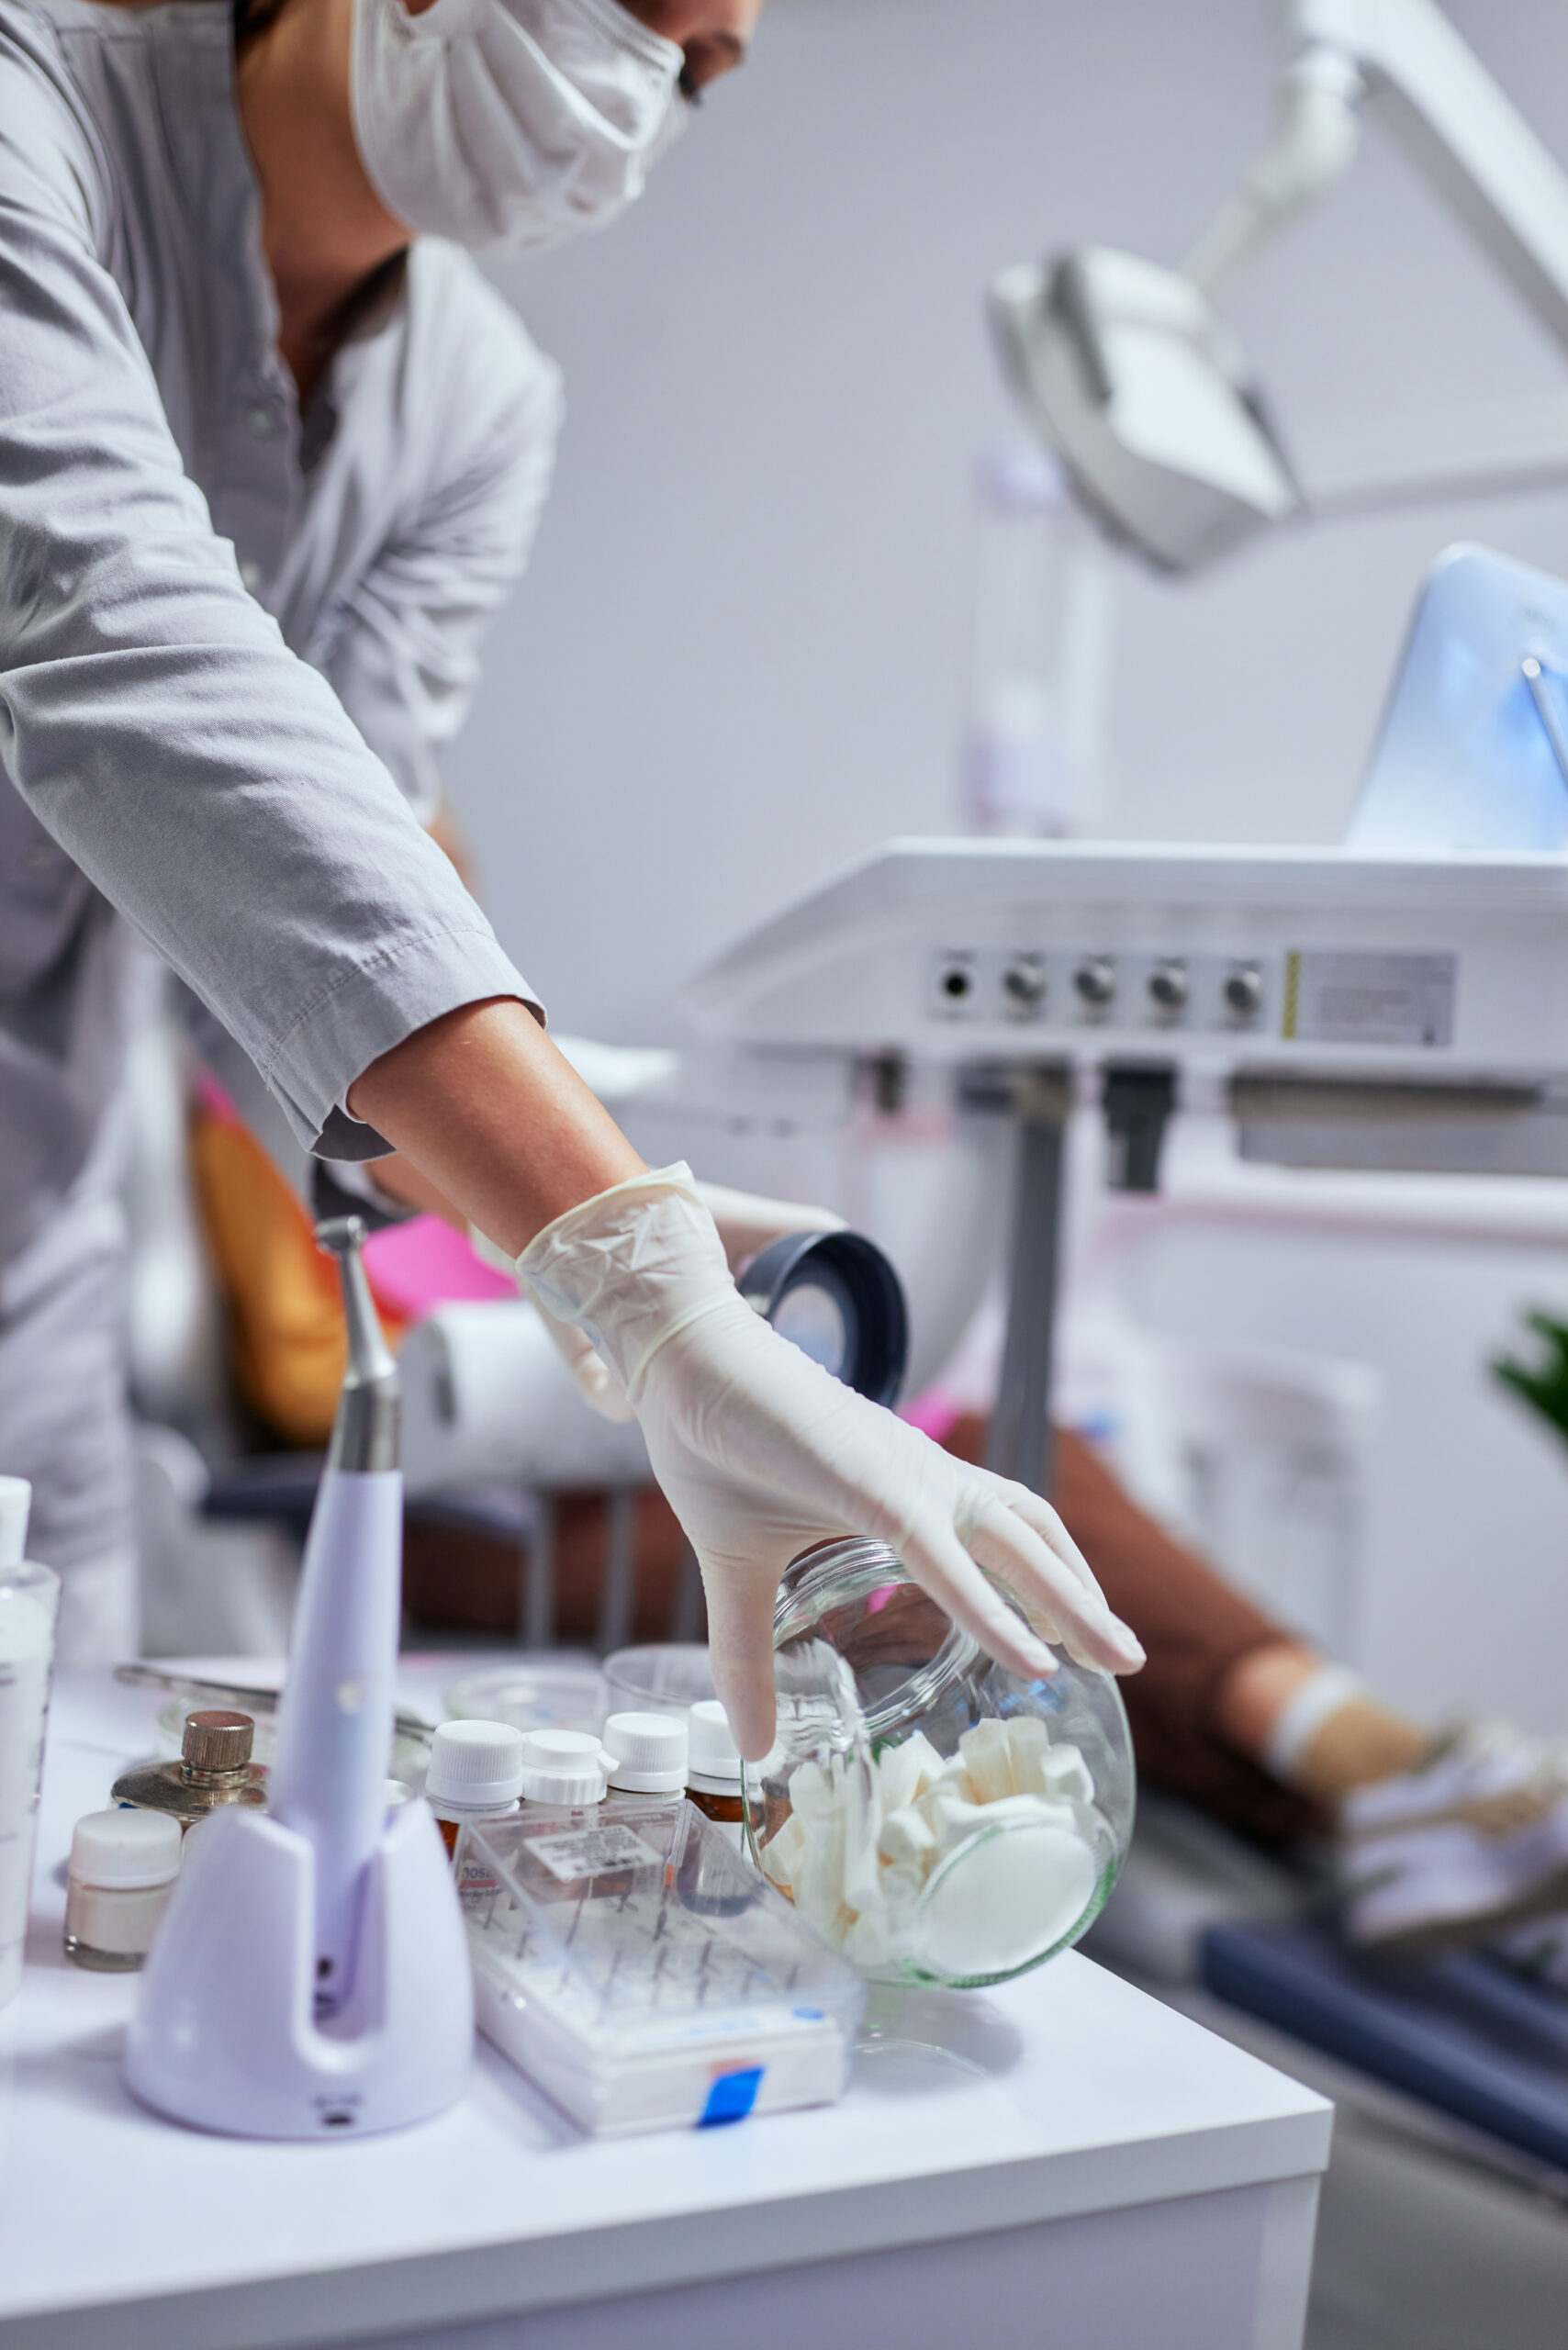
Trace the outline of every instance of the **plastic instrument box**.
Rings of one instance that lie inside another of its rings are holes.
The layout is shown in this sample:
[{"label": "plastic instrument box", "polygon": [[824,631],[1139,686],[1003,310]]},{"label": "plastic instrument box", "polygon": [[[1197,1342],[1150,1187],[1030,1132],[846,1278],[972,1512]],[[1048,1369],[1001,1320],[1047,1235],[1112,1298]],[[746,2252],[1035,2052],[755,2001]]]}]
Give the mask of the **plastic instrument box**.
[{"label": "plastic instrument box", "polygon": [[746,2115],[833,2101],[844,2092],[865,1997],[858,1976],[797,1919],[790,1906],[692,1805],[620,1800],[610,1806],[564,1811],[531,1805],[515,1817],[465,1828],[454,1861],[474,1963],[477,2020],[488,2038],[590,2133],[610,2135],[731,2121]]}]

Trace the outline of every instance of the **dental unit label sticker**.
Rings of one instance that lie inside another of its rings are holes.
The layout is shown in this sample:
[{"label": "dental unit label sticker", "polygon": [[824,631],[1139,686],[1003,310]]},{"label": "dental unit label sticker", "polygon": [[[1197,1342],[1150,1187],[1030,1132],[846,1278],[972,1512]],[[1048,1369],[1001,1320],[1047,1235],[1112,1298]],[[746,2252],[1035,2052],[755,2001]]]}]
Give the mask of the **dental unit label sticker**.
[{"label": "dental unit label sticker", "polygon": [[1325,1044],[1361,1044],[1399,1047],[1447,1047],[1452,1044],[1458,963],[1455,954],[1397,954],[1369,951],[1292,950],[1286,954],[1282,1034],[1286,1040]]}]

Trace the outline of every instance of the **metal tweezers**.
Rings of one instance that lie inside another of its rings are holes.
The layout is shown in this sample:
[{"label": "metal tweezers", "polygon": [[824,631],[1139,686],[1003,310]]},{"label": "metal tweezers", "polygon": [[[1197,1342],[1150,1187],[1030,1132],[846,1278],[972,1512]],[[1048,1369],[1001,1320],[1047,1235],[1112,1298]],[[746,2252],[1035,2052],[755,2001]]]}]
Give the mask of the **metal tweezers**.
[{"label": "metal tweezers", "polygon": [[[138,1662],[123,1662],[115,1668],[114,1678],[121,1684],[158,1688],[178,1696],[237,1705],[252,1713],[273,1714],[278,1709],[279,1691],[186,1676]],[[433,1727],[418,1715],[398,1709],[394,1714],[394,1727],[398,1736],[430,1742]]]}]

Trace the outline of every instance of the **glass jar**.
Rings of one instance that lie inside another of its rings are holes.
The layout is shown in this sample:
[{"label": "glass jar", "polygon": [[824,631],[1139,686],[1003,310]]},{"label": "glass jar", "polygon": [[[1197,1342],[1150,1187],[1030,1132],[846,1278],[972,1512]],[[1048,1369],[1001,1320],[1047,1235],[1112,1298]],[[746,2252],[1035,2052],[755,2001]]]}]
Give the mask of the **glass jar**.
[{"label": "glass jar", "polygon": [[612,1652],[602,1661],[603,1692],[599,1722],[611,1714],[626,1711],[673,1713],[684,1718],[691,1704],[715,1695],[708,1649],[703,1643],[667,1642],[638,1645]]},{"label": "glass jar", "polygon": [[914,1582],[894,1552],[879,1542],[845,1539],[803,1553],[783,1577],[774,1615],[778,1730],[771,1754],[745,1769],[746,1833],[756,1863],[819,1932],[871,1979],[965,1987],[995,1983],[1025,1971],[1080,1940],[1110,1895],[1131,1838],[1136,1787],[1130,1733],[1114,1679],[1062,1657],[1053,1678],[1026,1680],[997,1665]]}]

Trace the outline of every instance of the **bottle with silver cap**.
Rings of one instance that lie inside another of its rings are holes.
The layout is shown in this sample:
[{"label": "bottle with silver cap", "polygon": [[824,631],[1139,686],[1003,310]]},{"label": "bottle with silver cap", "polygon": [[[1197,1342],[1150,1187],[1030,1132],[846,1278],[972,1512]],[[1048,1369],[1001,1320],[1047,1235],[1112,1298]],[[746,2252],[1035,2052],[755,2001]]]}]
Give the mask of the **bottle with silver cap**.
[{"label": "bottle with silver cap", "polygon": [[644,1805],[651,1799],[678,1803],[684,1798],[688,1771],[689,1741],[686,1719],[667,1713],[622,1712],[608,1717],[600,1739],[608,1759],[608,1780],[610,1800],[621,1796],[636,1796]]},{"label": "bottle with silver cap", "polygon": [[442,1724],[434,1731],[424,1793],[449,1854],[454,1853],[460,1829],[471,1821],[499,1818],[518,1811],[523,1779],[523,1732],[506,1723],[466,1719]]},{"label": "bottle with silver cap", "polygon": [[180,1759],[135,1765],[116,1779],[110,1793],[114,1805],[168,1813],[185,1829],[220,1806],[234,1805],[264,1809],[267,1799],[267,1769],[252,1761],[254,1724],[252,1716],[237,1710],[209,1708],[186,1715]]},{"label": "bottle with silver cap", "polygon": [[70,1854],[63,1939],[64,1954],[78,1966],[99,1972],[131,1972],[140,1968],[180,1871],[184,1822],[165,1811],[116,1807],[88,1814],[75,1824]]}]

